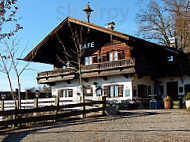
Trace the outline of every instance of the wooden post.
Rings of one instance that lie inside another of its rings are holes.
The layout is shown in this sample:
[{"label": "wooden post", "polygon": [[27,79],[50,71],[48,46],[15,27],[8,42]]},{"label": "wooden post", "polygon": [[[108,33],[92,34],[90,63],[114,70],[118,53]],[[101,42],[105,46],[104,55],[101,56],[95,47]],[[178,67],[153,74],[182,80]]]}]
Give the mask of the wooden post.
[{"label": "wooden post", "polygon": [[59,96],[55,98],[55,105],[57,108],[55,111],[56,118],[55,118],[54,122],[58,121],[57,120],[57,117],[59,104]]},{"label": "wooden post", "polygon": [[106,115],[105,110],[106,112],[106,96],[102,96],[103,105],[102,108],[103,106],[102,115]]},{"label": "wooden post", "polygon": [[19,100],[16,100],[15,108],[18,109],[19,109]]},{"label": "wooden post", "polygon": [[83,115],[82,113],[81,118],[85,118],[86,117],[85,110],[85,104],[83,98],[84,100],[83,96],[80,96],[80,103],[84,105],[82,105]]},{"label": "wooden post", "polygon": [[38,108],[38,98],[35,98],[34,101],[34,108]]},{"label": "wooden post", "polygon": [[16,110],[14,115],[13,113],[13,120],[15,120],[15,123],[11,126],[15,127],[19,125],[16,123],[18,118],[17,111],[19,108],[19,100],[15,100],[15,110]]},{"label": "wooden post", "polygon": [[1,111],[4,111],[4,100],[1,100]]}]

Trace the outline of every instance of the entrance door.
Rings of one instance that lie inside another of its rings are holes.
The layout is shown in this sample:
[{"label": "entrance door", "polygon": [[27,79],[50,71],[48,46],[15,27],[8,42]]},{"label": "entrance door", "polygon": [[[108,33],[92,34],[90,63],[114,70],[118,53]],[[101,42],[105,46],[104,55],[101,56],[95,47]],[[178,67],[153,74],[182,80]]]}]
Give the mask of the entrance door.
[{"label": "entrance door", "polygon": [[178,82],[168,82],[167,85],[167,95],[171,97],[173,100],[177,100],[178,98]]},{"label": "entrance door", "polygon": [[185,95],[188,93],[186,92],[190,92],[190,84],[186,85],[185,86]]}]

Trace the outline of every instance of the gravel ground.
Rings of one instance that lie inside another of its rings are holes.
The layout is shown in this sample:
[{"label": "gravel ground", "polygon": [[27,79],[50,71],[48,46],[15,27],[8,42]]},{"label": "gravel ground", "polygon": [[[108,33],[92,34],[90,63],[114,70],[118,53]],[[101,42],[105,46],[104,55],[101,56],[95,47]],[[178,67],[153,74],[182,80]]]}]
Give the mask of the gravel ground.
[{"label": "gravel ground", "polygon": [[135,110],[131,111],[121,111],[122,116],[112,116],[93,118],[84,119],[61,122],[49,125],[27,129],[23,129],[12,132],[6,135],[0,135],[0,140],[4,142],[15,142],[19,141],[26,142],[36,142],[34,141],[42,142],[46,141],[58,142],[64,141],[65,142],[126,142],[163,142],[190,142],[190,111],[182,110]]}]

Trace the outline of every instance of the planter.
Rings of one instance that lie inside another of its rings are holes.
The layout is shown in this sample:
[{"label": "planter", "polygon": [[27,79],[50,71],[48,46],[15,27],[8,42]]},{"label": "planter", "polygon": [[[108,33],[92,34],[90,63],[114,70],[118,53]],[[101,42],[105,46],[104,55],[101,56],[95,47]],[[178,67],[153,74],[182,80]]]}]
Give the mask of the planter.
[{"label": "planter", "polygon": [[165,109],[170,109],[171,107],[171,101],[164,101],[164,105]]},{"label": "planter", "polygon": [[186,100],[185,103],[187,109],[190,109],[190,100]]}]

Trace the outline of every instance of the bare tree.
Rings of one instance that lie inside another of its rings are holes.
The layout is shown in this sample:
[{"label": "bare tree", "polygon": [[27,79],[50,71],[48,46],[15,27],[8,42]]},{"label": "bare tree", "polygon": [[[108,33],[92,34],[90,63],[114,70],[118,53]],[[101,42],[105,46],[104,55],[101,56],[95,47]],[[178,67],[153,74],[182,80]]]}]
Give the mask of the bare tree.
[{"label": "bare tree", "polygon": [[0,53],[0,62],[1,60],[0,68],[0,72],[1,72],[5,74],[6,74],[7,80],[8,78],[9,85],[11,92],[12,97],[15,101],[15,96],[13,91],[12,80],[11,82],[10,72],[12,68],[12,66],[9,61],[10,57],[9,57],[7,52],[4,52]]},{"label": "bare tree", "polygon": [[[85,94],[84,87],[85,87],[83,82],[82,73],[82,59],[85,53],[85,48],[84,50],[83,46],[86,42],[88,38],[88,34],[89,30],[79,26],[78,27],[70,24],[69,22],[69,25],[71,34],[71,38],[73,42],[73,48],[71,47],[66,47],[62,40],[65,37],[60,37],[57,32],[56,35],[56,36],[60,45],[61,50],[64,56],[64,59],[57,54],[56,55],[57,58],[63,65],[68,66],[68,62],[69,64],[69,68],[74,69],[76,74],[77,73],[78,73],[80,86],[82,99],[82,102],[85,103]],[[83,109],[85,110],[85,105],[83,105]],[[84,113],[83,116],[84,117],[85,117]],[[85,35],[84,33],[85,31]]]},{"label": "bare tree", "polygon": [[[6,38],[6,37],[9,38],[21,29],[24,28],[19,25],[21,24],[18,24],[18,19],[20,18],[15,18],[16,13],[18,9],[18,0],[0,0],[0,40]],[[9,26],[8,30],[4,30],[6,29],[4,27],[8,26]]]},{"label": "bare tree", "polygon": [[162,1],[154,0],[150,0],[150,1],[145,9],[141,9],[141,10],[137,15],[138,30],[138,34],[149,40],[155,40],[160,43],[169,46],[170,43],[169,38],[174,37],[178,38],[177,39],[178,48],[182,48],[185,51],[190,51],[190,27],[189,23],[190,23],[189,11],[188,7],[189,5],[188,0],[160,0]]},{"label": "bare tree", "polygon": [[10,90],[11,88],[11,93],[13,97],[13,99],[16,99],[13,92],[13,89],[11,77],[11,70],[13,69],[17,79],[18,94],[19,104],[19,110],[21,107],[21,85],[20,78],[22,74],[27,68],[29,64],[30,63],[22,64],[24,66],[19,66],[20,60],[17,59],[21,59],[25,50],[26,50],[27,46],[23,49],[22,50],[20,54],[20,49],[19,42],[21,41],[14,39],[16,38],[12,38],[11,44],[6,41],[4,41],[5,49],[3,53],[5,54],[1,54],[1,60],[2,65],[0,64],[1,69],[0,71],[6,74],[7,78],[9,82]]}]

